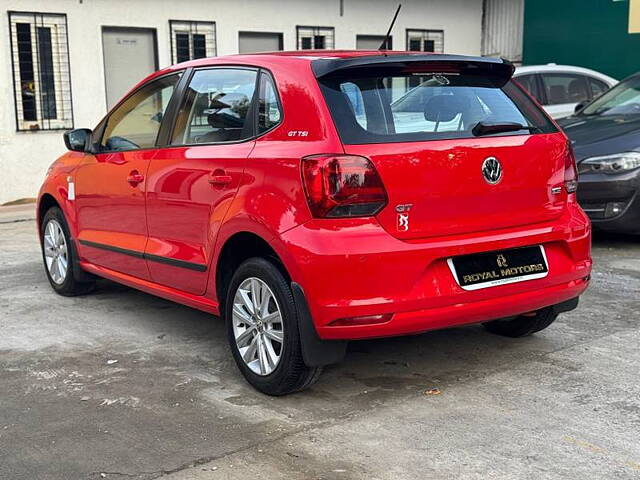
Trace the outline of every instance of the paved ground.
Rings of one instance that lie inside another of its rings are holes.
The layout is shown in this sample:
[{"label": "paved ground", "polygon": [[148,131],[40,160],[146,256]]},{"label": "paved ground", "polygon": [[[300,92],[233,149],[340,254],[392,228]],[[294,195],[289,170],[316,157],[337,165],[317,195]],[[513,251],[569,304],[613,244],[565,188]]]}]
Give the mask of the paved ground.
[{"label": "paved ground", "polygon": [[[52,294],[42,271],[33,221],[14,222],[15,216],[0,214],[0,479],[46,479],[155,478],[163,475],[169,480],[257,478],[264,479],[624,479],[640,477],[640,239],[608,236],[595,239],[595,279],[579,310],[565,315],[551,328],[533,337],[514,341],[490,335],[477,326],[436,332],[414,337],[353,343],[344,364],[329,368],[316,386],[304,393],[279,399],[266,397],[250,389],[239,376],[227,350],[221,322],[211,316],[105,281],[91,296],[69,299]],[[440,388],[440,395],[424,395],[431,388]]]}]

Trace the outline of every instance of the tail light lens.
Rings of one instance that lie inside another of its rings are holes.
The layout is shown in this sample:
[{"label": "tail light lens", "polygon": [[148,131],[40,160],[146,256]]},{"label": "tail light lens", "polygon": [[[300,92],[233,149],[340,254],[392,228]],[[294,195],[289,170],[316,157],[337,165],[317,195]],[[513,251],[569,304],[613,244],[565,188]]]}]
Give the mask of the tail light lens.
[{"label": "tail light lens", "polygon": [[567,141],[567,152],[565,156],[565,164],[564,181],[566,192],[570,194],[576,192],[578,185],[578,175],[575,158],[571,144]]},{"label": "tail light lens", "polygon": [[316,155],[302,158],[302,175],[305,192],[309,206],[313,216],[323,218],[354,217],[371,216],[379,212],[387,204],[387,195],[382,182],[375,168],[369,159],[360,156],[346,155]]}]

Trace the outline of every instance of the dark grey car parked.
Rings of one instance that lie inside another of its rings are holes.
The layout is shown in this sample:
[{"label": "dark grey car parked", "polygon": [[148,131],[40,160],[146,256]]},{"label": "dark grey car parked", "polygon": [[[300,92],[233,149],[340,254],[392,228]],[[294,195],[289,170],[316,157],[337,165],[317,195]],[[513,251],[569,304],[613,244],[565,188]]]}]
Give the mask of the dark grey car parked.
[{"label": "dark grey car parked", "polygon": [[579,176],[578,201],[591,219],[594,227],[606,230],[640,234],[640,72],[627,78],[587,105],[579,109],[577,113],[558,122],[572,142],[578,166]]}]

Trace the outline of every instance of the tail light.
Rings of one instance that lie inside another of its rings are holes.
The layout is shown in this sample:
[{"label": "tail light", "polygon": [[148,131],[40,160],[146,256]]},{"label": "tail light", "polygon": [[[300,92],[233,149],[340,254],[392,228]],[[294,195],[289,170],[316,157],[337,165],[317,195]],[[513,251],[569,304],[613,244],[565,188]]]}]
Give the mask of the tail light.
[{"label": "tail light", "polygon": [[382,182],[375,168],[369,159],[360,156],[346,155],[315,155],[302,158],[302,175],[305,192],[310,209],[314,217],[358,217],[375,215],[387,204],[387,195]]},{"label": "tail light", "polygon": [[566,191],[570,194],[576,192],[578,185],[578,175],[575,158],[571,144],[567,141],[567,152],[565,156],[565,160],[564,183]]}]

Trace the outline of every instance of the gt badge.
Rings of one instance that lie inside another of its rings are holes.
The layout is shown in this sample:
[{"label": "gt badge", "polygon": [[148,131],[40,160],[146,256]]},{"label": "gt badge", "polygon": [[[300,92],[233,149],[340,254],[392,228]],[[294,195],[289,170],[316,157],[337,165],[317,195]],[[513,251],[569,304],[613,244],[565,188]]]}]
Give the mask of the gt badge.
[{"label": "gt badge", "polygon": [[397,231],[405,232],[409,230],[409,213],[413,205],[411,204],[400,204],[396,206],[397,218]]}]

